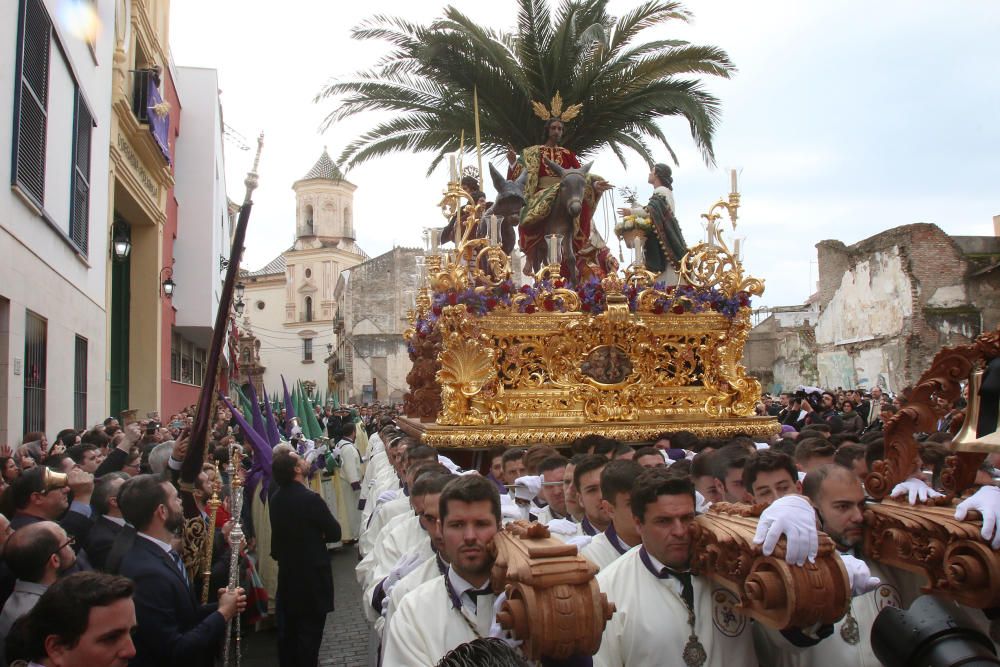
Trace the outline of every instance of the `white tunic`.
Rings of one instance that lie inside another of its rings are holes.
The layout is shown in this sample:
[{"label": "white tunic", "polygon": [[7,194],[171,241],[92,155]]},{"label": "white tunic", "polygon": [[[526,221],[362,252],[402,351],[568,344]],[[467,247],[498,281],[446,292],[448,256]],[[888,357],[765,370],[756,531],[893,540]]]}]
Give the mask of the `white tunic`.
[{"label": "white tunic", "polygon": [[408,496],[400,493],[398,497],[378,507],[371,517],[367,525],[363,527],[359,541],[359,550],[362,555],[368,555],[374,547],[375,542],[386,524],[395,517],[412,510]]},{"label": "white tunic", "polygon": [[375,534],[371,550],[362,559],[356,567],[356,577],[363,590],[369,587],[371,583],[371,579],[377,562],[376,557],[376,549],[378,545],[390,535],[397,525],[409,518],[413,514],[399,514],[391,519],[386,524],[384,529]]},{"label": "white tunic", "polygon": [[[619,558],[596,576],[600,588],[616,606],[617,610],[605,629],[600,649],[594,657],[594,667],[632,667],[660,665],[683,665],[682,653],[690,635],[687,608],[681,597],[681,583],[674,578],[660,579],[648,570],[639,557],[643,549],[635,548]],[[748,620],[733,610],[738,601],[734,594],[699,577],[693,577],[694,604],[696,613],[695,632],[708,656],[705,667],[757,667]]]},{"label": "white tunic", "polygon": [[558,517],[553,514],[551,507],[548,505],[533,512],[535,514],[537,522],[547,526],[552,520],[559,518],[567,519],[572,521],[573,520],[570,516]]},{"label": "white tunic", "polygon": [[447,565],[436,555],[427,559],[413,571],[404,577],[393,587],[389,597],[389,602],[385,619],[388,624],[406,595],[414,590],[424,583],[442,575],[447,569]]},{"label": "white tunic", "polygon": [[461,608],[455,608],[446,588],[445,575],[437,577],[421,585],[404,597],[385,632],[383,667],[429,667],[437,664],[446,653],[461,644],[475,640],[478,635],[487,638],[492,620],[495,595],[480,596],[474,612],[470,611],[471,603],[466,596],[461,595]]},{"label": "white tunic", "polygon": [[389,574],[394,566],[404,554],[415,553],[423,560],[430,558],[433,554],[428,534],[422,529],[417,516],[407,516],[403,521],[396,523],[391,531],[387,531],[385,539],[379,541],[374,551],[374,566],[368,578],[368,586],[364,589],[363,608],[373,621],[376,615],[371,603],[375,590]]},{"label": "white tunic", "polygon": [[346,539],[358,539],[361,522],[361,512],[358,508],[358,503],[360,496],[360,489],[356,491],[352,486],[353,483],[360,483],[362,479],[361,462],[360,454],[354,444],[345,440],[340,443],[340,455],[341,467],[337,472],[335,478],[340,487],[340,498],[344,499],[344,505],[338,518],[346,523],[345,533],[351,537]]},{"label": "white tunic", "polygon": [[[624,552],[628,552],[631,549],[614,534],[609,535],[607,530],[594,537],[589,544],[580,551],[580,555],[596,565],[602,570],[617,560]],[[612,542],[612,539],[616,540],[619,546],[617,549]]]}]

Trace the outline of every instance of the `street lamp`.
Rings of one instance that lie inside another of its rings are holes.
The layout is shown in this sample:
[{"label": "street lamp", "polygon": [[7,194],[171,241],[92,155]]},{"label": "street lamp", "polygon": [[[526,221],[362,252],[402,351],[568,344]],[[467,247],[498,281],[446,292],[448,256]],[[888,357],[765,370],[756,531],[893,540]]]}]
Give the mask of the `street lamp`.
[{"label": "street lamp", "polygon": [[245,285],[242,283],[237,283],[235,286],[235,296],[238,301],[242,301],[245,291]]},{"label": "street lamp", "polygon": [[173,272],[172,267],[164,267],[160,273],[162,292],[168,299],[172,299],[172,297],[176,284],[172,279],[172,274]]},{"label": "street lamp", "polygon": [[242,315],[245,307],[245,303],[242,299],[238,299],[234,304],[234,309],[238,317]]},{"label": "street lamp", "polygon": [[112,227],[112,250],[113,258],[118,261],[123,261],[128,258],[132,245],[130,239],[129,229],[126,224],[116,221]]}]

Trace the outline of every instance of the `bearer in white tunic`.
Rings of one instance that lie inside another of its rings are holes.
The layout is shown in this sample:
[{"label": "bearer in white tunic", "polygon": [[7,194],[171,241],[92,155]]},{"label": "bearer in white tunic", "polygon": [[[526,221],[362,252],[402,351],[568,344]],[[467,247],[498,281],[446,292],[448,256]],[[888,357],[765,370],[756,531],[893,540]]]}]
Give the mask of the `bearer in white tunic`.
[{"label": "bearer in white tunic", "polygon": [[563,484],[568,460],[560,455],[554,455],[543,460],[538,467],[538,474],[543,478],[539,497],[547,504],[535,513],[538,522],[547,525],[554,519],[566,519],[572,521],[567,509],[564,488]]},{"label": "bearer in white tunic", "polygon": [[602,503],[612,522],[607,529],[593,538],[589,545],[580,550],[580,554],[596,565],[602,570],[641,542],[631,510],[631,493],[633,483],[644,470],[643,466],[632,460],[613,460],[602,470],[600,481]]},{"label": "bearer in white tunic", "polygon": [[340,497],[345,500],[342,515],[346,524],[345,528],[350,540],[358,540],[361,521],[361,511],[358,506],[360,497],[362,474],[360,453],[351,438],[355,437],[355,424],[347,424],[342,427],[341,438],[337,444],[336,450],[339,454],[341,465],[335,476],[340,487]]},{"label": "bearer in white tunic", "polygon": [[[600,649],[594,658],[595,667],[623,667],[637,665],[686,665],[690,667],[753,667],[758,664],[748,620],[737,612],[738,598],[730,592],[688,572],[691,543],[691,525],[695,516],[695,489],[689,478],[671,477],[665,468],[652,468],[642,472],[633,485],[631,505],[642,544],[623,555],[596,576],[600,588],[618,608],[605,629]],[[813,512],[804,498],[795,497],[774,504],[762,514],[755,542],[763,542],[764,554],[770,554],[784,530],[789,530],[786,557],[800,565],[808,558],[815,558],[818,543]],[[801,536],[805,540],[793,539],[792,535]],[[811,533],[802,529],[812,526]]]},{"label": "bearer in white tunic", "polygon": [[489,635],[494,616],[493,608],[496,597],[491,589],[490,574],[494,559],[488,547],[500,527],[500,502],[496,487],[482,476],[457,476],[444,488],[439,505],[443,510],[440,520],[444,550],[451,564],[448,573],[422,584],[404,597],[385,632],[383,666],[388,667],[433,666],[449,651],[459,645]]}]

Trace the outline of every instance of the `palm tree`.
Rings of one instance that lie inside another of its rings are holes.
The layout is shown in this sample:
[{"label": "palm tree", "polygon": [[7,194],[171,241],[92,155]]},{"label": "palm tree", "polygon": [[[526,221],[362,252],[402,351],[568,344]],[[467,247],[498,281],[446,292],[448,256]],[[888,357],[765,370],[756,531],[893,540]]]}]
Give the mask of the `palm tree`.
[{"label": "palm tree", "polygon": [[349,143],[339,157],[345,169],[397,151],[435,151],[429,174],[447,153],[458,150],[460,133],[473,137],[473,89],[478,91],[483,152],[496,156],[508,149],[541,143],[541,121],[533,114],[532,100],[548,102],[558,91],[567,104],[583,103],[582,113],[567,125],[563,144],[584,158],[608,146],[626,167],[625,148],[634,151],[650,166],[654,162],[649,141],[662,143],[676,163],[676,156],[657,121],[665,116],[682,116],[689,121],[692,137],[707,164],[714,164],[712,140],[720,115],[720,101],[705,90],[697,75],[728,77],[736,70],[723,49],[675,40],[637,41],[647,29],[672,21],[688,21],[692,16],[678,1],[648,0],[618,19],[607,13],[608,0],[563,0],[554,14],[546,0],[519,0],[517,28],[513,33],[482,27],[452,6],[445,8],[444,16],[426,27],[393,16],[375,16],[352,30],[354,39],[388,41],[393,47],[373,68],[325,85],[315,100],[336,99],[339,104],[327,117],[322,128],[359,113],[386,110],[393,115]]}]

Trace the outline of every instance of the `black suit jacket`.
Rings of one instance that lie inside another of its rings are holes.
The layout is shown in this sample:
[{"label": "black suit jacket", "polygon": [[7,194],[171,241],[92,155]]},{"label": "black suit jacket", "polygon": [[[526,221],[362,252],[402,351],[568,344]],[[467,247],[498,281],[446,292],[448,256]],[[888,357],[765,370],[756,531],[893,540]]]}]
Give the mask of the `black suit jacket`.
[{"label": "black suit jacket", "polygon": [[90,530],[87,541],[86,551],[91,564],[95,569],[104,571],[107,558],[116,537],[122,530],[121,526],[107,519],[103,516],[99,516]]},{"label": "black suit jacket", "polygon": [[269,514],[272,526],[271,555],[278,563],[278,594],[286,611],[292,614],[328,613],[334,609],[332,569],[326,543],[341,541],[341,528],[322,498],[299,483],[291,483],[278,489],[269,502]]},{"label": "black suit jacket", "polygon": [[120,573],[136,582],[134,598],[138,628],[134,640],[137,655],[129,662],[130,667],[163,666],[212,667],[217,650],[224,637],[226,623],[222,615],[217,612],[217,604],[200,605],[170,556],[158,545],[140,535],[122,561]]}]

